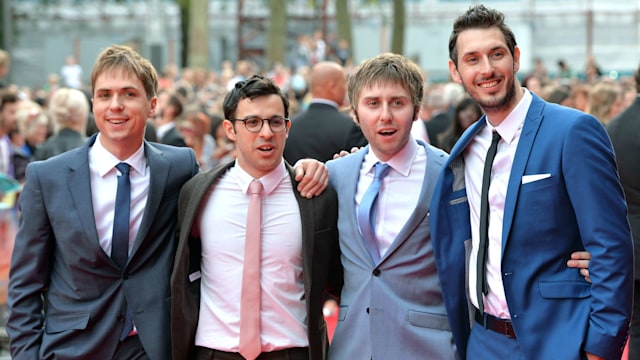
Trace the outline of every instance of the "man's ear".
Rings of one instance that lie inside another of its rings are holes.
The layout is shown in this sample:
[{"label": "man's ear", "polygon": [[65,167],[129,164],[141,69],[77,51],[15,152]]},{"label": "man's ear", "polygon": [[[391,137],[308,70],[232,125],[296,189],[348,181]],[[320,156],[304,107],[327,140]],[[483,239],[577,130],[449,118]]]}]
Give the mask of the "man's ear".
[{"label": "man's ear", "polygon": [[454,81],[457,83],[462,83],[462,81],[459,72],[458,72],[456,64],[450,59],[448,62],[448,64],[450,75],[453,81]]},{"label": "man's ear", "polygon": [[517,45],[514,49],[513,59],[514,63],[514,73],[516,73],[519,71],[520,65],[520,51],[518,46]]},{"label": "man's ear", "polygon": [[229,121],[230,120],[224,119],[222,125],[225,131],[226,135],[228,139],[235,142],[236,140],[236,135],[234,126],[233,122]]}]

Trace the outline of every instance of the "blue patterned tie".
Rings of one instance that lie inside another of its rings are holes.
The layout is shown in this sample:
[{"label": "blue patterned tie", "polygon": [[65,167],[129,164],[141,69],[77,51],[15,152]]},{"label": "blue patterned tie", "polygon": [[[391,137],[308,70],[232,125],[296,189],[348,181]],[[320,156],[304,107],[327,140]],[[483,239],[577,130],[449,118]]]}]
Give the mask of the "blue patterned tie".
[{"label": "blue patterned tie", "polygon": [[380,260],[380,253],[375,233],[375,216],[376,200],[381,187],[383,178],[388,174],[391,169],[389,165],[381,163],[376,163],[375,168],[375,173],[374,178],[364,195],[360,203],[358,210],[358,220],[361,232],[367,248],[374,263],[377,264]]},{"label": "blue patterned tie", "polygon": [[[113,231],[112,242],[111,257],[121,269],[124,269],[128,259],[129,239],[130,213],[130,201],[131,195],[130,176],[130,165],[126,163],[119,163],[116,167],[121,174],[118,178],[116,198],[114,213]],[[131,313],[129,307],[126,305],[124,324],[122,331],[120,335],[120,341],[124,340],[133,329],[133,322]]]}]

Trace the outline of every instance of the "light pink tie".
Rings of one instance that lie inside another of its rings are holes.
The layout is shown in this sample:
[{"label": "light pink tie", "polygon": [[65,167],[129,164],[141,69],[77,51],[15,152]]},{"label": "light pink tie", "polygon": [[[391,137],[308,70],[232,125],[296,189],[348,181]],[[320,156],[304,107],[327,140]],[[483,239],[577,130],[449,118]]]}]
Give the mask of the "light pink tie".
[{"label": "light pink tie", "polygon": [[239,353],[246,359],[252,360],[258,357],[261,352],[260,325],[261,292],[260,281],[261,251],[261,194],[263,190],[263,184],[258,180],[253,180],[249,187],[250,199],[248,208],[243,272],[240,315],[240,334]]}]

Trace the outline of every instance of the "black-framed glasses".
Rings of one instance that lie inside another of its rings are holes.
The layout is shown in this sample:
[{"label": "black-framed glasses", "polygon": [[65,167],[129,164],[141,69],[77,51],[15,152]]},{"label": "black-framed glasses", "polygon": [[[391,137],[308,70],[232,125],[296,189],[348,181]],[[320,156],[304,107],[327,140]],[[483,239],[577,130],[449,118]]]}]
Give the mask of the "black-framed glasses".
[{"label": "black-framed glasses", "polygon": [[261,131],[262,128],[265,121],[268,122],[270,130],[275,133],[279,133],[285,131],[287,127],[287,123],[291,120],[277,115],[270,118],[261,118],[255,115],[251,115],[241,119],[230,119],[233,121],[239,121],[243,122],[246,128],[250,132],[257,133]]}]

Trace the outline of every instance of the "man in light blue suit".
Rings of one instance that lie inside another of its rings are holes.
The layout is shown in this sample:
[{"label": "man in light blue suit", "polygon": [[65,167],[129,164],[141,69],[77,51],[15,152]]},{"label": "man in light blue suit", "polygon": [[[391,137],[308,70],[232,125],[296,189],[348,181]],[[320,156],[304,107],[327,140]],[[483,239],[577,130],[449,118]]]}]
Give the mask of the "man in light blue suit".
[{"label": "man in light blue suit", "polygon": [[[353,154],[328,162],[329,178],[339,197],[339,215],[338,226],[344,271],[344,284],[341,294],[339,320],[329,352],[329,359],[455,359],[457,355],[442,297],[430,238],[429,203],[438,175],[448,156],[443,151],[415,140],[410,136],[411,124],[416,120],[423,92],[423,76],[418,66],[400,55],[382,54],[364,62],[348,80],[348,93],[354,115],[370,145]],[[392,167],[383,180],[377,199],[377,215],[371,228],[375,238],[368,238],[364,223],[359,221],[357,216],[373,177],[378,162]]]},{"label": "man in light blue suit", "polygon": [[[502,13],[479,5],[473,7],[455,21],[449,45],[450,57],[449,66],[452,79],[462,84],[470,95],[483,109],[486,115],[464,133],[452,150],[433,195],[431,210],[431,228],[443,295],[457,345],[462,356],[475,359],[620,359],[627,338],[632,305],[633,271],[633,249],[623,193],[617,174],[614,154],[607,133],[594,117],[578,111],[546,102],[519,85],[516,75],[519,68],[520,51]],[[592,284],[586,283],[575,270],[565,267],[573,251],[588,250],[592,256],[589,268]],[[486,267],[478,254],[482,237],[487,238]],[[497,152],[492,165],[488,154],[492,137],[497,140]],[[469,320],[468,300],[475,307],[473,320]],[[484,215],[488,218],[488,230],[482,235]],[[485,200],[487,211],[481,211],[484,196]],[[482,190],[484,181],[489,190]]]}]

